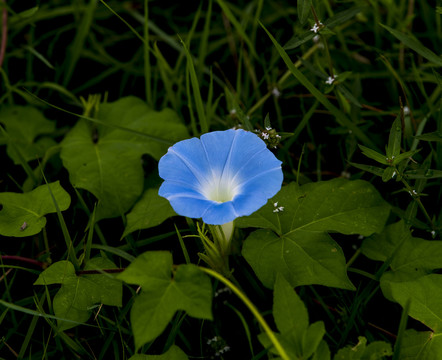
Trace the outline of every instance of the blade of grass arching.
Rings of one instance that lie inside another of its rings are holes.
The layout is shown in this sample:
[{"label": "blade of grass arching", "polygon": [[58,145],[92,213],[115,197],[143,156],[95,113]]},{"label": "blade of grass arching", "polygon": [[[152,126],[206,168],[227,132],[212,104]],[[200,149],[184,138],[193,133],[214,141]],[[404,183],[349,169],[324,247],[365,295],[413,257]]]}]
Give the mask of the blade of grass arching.
[{"label": "blade of grass arching", "polygon": [[135,258],[135,257],[122,250],[118,248],[113,247],[104,245],[92,244],[91,247],[92,249],[96,249],[111,253],[120,257],[127,260],[127,261],[131,262],[136,259]]},{"label": "blade of grass arching", "polygon": [[253,56],[257,59],[259,58],[254,48],[254,46],[250,39],[245,32],[241,25],[238,21],[234,16],[229,8],[223,0],[216,0],[218,4],[219,5],[226,16],[232,24],[241,37],[248,46]]},{"label": "blade of grass arching", "polygon": [[9,79],[6,73],[3,69],[4,68],[0,67],[0,74],[2,75],[4,87],[5,87],[7,91],[0,99],[0,104],[7,98],[10,105],[13,105],[14,103],[12,93],[12,89],[10,84]]},{"label": "blade of grass arching", "polygon": [[153,107],[152,93],[151,84],[151,74],[152,68],[151,70],[150,56],[149,51],[150,53],[149,36],[149,23],[148,0],[144,0],[144,22],[143,26],[144,34],[144,73],[145,83],[146,101],[149,106]]},{"label": "blade of grass arching", "polygon": [[37,58],[44,64],[49,68],[53,70],[54,69],[55,69],[53,65],[40,53],[33,47],[32,47],[28,45],[24,45],[23,48],[28,51]]},{"label": "blade of grass arching", "polygon": [[205,59],[207,55],[208,49],[208,42],[210,31],[210,22],[212,14],[212,6],[213,0],[208,0],[208,8],[206,14],[203,30],[201,34],[201,38],[199,46],[197,68],[198,79],[201,84],[202,80],[202,76],[204,72],[204,65]]},{"label": "blade of grass arching", "polygon": [[251,334],[249,327],[246,320],[242,314],[241,312],[228,302],[227,301],[223,304],[229,308],[237,315],[241,322],[247,338],[250,351],[252,358],[254,355],[253,346]]},{"label": "blade of grass arching", "polygon": [[389,31],[390,33],[407,46],[431,62],[432,62],[438,66],[442,66],[442,58],[424,46],[417,40],[406,34],[382,24],[379,24],[383,27]]},{"label": "blade of grass arching", "polygon": [[[46,314],[45,312],[41,311],[33,310],[17,305],[13,303],[10,303],[0,299],[0,305],[12,310],[21,312],[30,315],[38,317],[47,319],[51,319],[69,322],[78,325],[82,325],[96,328],[96,326],[81,322],[78,322],[73,320],[62,318],[52,315]],[[42,309],[37,309],[40,310]]]},{"label": "blade of grass arching", "polygon": [[190,259],[186,246],[182,237],[176,225],[177,224],[174,224],[177,236],[178,236],[179,242],[185,258],[186,262],[186,264],[190,264],[191,263]]},{"label": "blade of grass arching", "polygon": [[[145,41],[145,40],[132,26],[117,13],[103,0],[100,0],[100,1],[111,13],[117,17],[130,29],[132,33],[144,43]],[[145,17],[141,15],[139,15],[143,20],[143,22]],[[150,24],[151,26],[152,28],[152,24]]]},{"label": "blade of grass arching", "polygon": [[[194,66],[192,57],[184,41],[180,38],[182,44],[187,58],[187,69],[189,74],[190,80],[192,87],[195,104],[202,135],[203,134],[209,132],[209,125],[207,122],[200,90],[199,85]],[[191,101],[191,98],[188,99]]]},{"label": "blade of grass arching", "polygon": [[165,91],[166,91],[166,95],[163,101],[163,106],[166,106],[168,99],[172,106],[177,112],[179,106],[173,87],[172,78],[174,80],[173,71],[160,51],[156,43],[154,43],[153,48],[153,52],[157,61],[157,66],[159,69],[161,79],[164,85]]},{"label": "blade of grass arching", "polygon": [[25,82],[20,84],[20,86],[25,87],[35,87],[40,90],[41,89],[48,89],[53,90],[65,96],[74,104],[81,107],[81,103],[78,99],[74,94],[74,93],[68,90],[64,87],[54,82]]},{"label": "blade of grass arching", "polygon": [[78,270],[79,268],[79,263],[74,251],[74,246],[62,214],[57,202],[54,196],[45,176],[43,172],[42,173],[43,179],[47,185],[49,192],[53,202],[56,209],[57,215],[62,231],[63,235],[66,245],[69,259],[72,263],[75,269]]},{"label": "blade of grass arching", "polygon": [[32,97],[45,104],[53,108],[69,114],[91,122],[97,124],[106,126],[124,131],[135,134],[142,137],[146,138],[150,140],[169,145],[173,145],[172,142],[161,138],[150,135],[128,128],[117,125],[104,122],[98,119],[96,119],[69,111],[52,104],[38,97],[29,91],[25,89]]},{"label": "blade of grass arching", "polygon": [[[31,321],[29,325],[28,324],[28,329],[24,340],[19,351],[18,359],[22,359],[24,356],[27,348],[32,337],[34,333],[35,329],[39,316],[33,316]],[[39,300],[35,298],[34,301],[39,302],[40,308],[41,306],[45,296],[45,294],[43,294],[40,300]]]},{"label": "blade of grass arching", "polygon": [[372,142],[370,138],[340,110],[331,103],[307,78],[301,71],[297,69],[285,51],[261,22],[260,24],[271,40],[292,74],[319,102],[327,108],[336,119],[337,122],[341,125],[352,131],[355,136],[361,141],[373,149],[378,149],[376,145]]},{"label": "blade of grass arching", "polygon": [[252,44],[256,44],[257,29],[259,25],[259,19],[261,16],[262,11],[264,2],[264,0],[257,0],[256,10],[254,16],[252,24],[251,39]]},{"label": "blade of grass arching", "polygon": [[98,0],[90,0],[89,4],[86,7],[82,13],[81,21],[77,28],[78,29],[74,40],[68,50],[68,55],[66,59],[65,67],[63,72],[64,76],[63,80],[62,85],[66,87],[70,80],[73,74],[76,65],[79,59],[86,40],[86,38],[90,30],[92,23],[95,10],[96,9]]},{"label": "blade of grass arching", "polygon": [[94,231],[95,222],[96,204],[94,204],[94,209],[89,219],[87,239],[85,253],[84,260],[82,260],[86,263],[89,261],[91,252],[92,242]]},{"label": "blade of grass arching", "polygon": [[[74,187],[74,192],[75,190],[78,199],[84,211],[86,212],[87,216],[91,216],[91,212],[89,210],[80,191],[78,191],[78,189]],[[106,240],[98,224],[94,224],[94,229],[102,244],[106,246],[107,244]]]},{"label": "blade of grass arching", "polygon": [[404,335],[406,328],[411,301],[411,299],[408,299],[402,312],[398,330],[397,336],[394,347],[394,351],[393,355],[392,360],[400,360],[400,357],[401,347]]},{"label": "blade of grass arching", "polygon": [[190,116],[191,124],[192,131],[194,136],[198,136],[199,134],[197,127],[196,120],[195,118],[193,109],[191,92],[190,87],[190,76],[189,69],[190,68],[186,67],[186,85],[187,103]]}]

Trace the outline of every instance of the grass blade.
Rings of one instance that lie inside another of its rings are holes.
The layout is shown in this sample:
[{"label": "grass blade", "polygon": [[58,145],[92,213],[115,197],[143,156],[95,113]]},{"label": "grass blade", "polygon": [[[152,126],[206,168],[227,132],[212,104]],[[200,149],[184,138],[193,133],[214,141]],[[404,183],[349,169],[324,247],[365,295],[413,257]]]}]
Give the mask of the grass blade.
[{"label": "grass blade", "polygon": [[343,126],[352,131],[355,136],[364,143],[377,150],[377,147],[364,132],[360,129],[341,111],[330,102],[305,76],[301,71],[296,68],[284,49],[279,44],[269,31],[265,28],[263,24],[261,23],[262,28],[264,29],[292,74],[304,87],[306,87],[315,98],[330,111],[340,125]]}]

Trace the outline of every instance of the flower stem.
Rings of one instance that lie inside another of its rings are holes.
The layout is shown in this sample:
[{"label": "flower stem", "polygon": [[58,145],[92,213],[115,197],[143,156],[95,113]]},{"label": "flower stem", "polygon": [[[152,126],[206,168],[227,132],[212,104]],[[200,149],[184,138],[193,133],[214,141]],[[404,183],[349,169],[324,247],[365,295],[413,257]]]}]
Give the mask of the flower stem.
[{"label": "flower stem", "polygon": [[283,360],[290,360],[290,359],[286,352],[263,317],[255,306],[247,297],[243,292],[230,281],[226,278],[217,272],[211,269],[203,267],[199,267],[200,270],[215,278],[223,283],[231,289],[243,302],[249,309],[255,317],[262,327]]}]

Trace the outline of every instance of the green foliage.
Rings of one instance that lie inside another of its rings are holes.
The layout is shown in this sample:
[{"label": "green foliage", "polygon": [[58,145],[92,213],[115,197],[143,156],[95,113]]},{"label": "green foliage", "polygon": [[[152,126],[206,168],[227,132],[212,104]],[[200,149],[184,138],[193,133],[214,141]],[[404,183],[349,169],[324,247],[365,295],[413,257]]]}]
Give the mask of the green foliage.
[{"label": "green foliage", "polygon": [[[77,276],[74,267],[70,261],[60,261],[55,263],[40,274],[34,285],[44,285],[61,284],[61,287],[53,299],[53,307],[55,315],[60,319],[65,319],[78,322],[85,322],[89,319],[92,309],[98,304],[117,306],[122,306],[122,284],[111,275],[107,274],[100,274],[100,270],[115,268],[115,264],[106,258],[98,257],[89,260],[84,267],[84,271],[96,271],[98,274],[86,274]],[[75,323],[58,320],[58,328],[61,330],[67,330],[76,325]]]},{"label": "green foliage", "polygon": [[[143,171],[140,161],[142,154],[148,154],[158,160],[167,150],[167,142],[171,144],[188,136],[186,129],[174,112],[168,109],[158,112],[151,109],[141,100],[133,97],[127,97],[112,103],[100,105],[99,118],[107,126],[100,126],[96,127],[84,120],[80,120],[66,136],[61,144],[61,158],[70,175],[70,180],[73,186],[87,190],[96,196],[99,201],[97,206],[96,221],[101,219],[120,216],[127,212],[141,194],[143,190]],[[115,127],[115,125],[121,126],[164,140],[162,141],[147,141],[143,137]]]},{"label": "green foliage", "polygon": [[[441,3],[424,1],[314,1],[214,0],[194,2],[140,1],[49,1],[33,4],[12,0],[1,5],[0,78],[0,357],[24,359],[251,359],[316,360],[347,359],[438,360],[442,358],[441,258],[442,210],[442,150]],[[158,161],[175,142],[207,132],[239,127],[268,137],[266,144],[283,163],[284,187],[272,200],[251,216],[235,220],[234,242],[222,246],[233,254],[216,259],[225,276],[200,265],[210,250],[213,235],[200,220],[177,217],[167,200],[158,196]]]},{"label": "green foliage", "polygon": [[161,355],[148,355],[136,354],[129,358],[129,360],[187,360],[188,358],[182,350],[178,347],[174,345],[167,351],[167,352]]},{"label": "green foliage", "polygon": [[363,337],[358,337],[359,342],[354,346],[350,347],[350,346],[340,350],[338,352],[334,357],[333,360],[374,360],[383,359],[387,356],[393,355],[392,349],[390,344],[381,341],[373,342],[367,345],[367,340]]},{"label": "green foliage", "polygon": [[152,188],[146,190],[139,201],[135,204],[133,208],[127,215],[127,224],[124,232],[122,238],[135,231],[143,229],[147,229],[158,225],[170,217],[177,215],[170,205],[170,204],[166,199],[159,196],[157,188],[153,189]]},{"label": "green foliage", "polygon": [[[246,239],[243,248],[243,254],[265,286],[272,287],[278,273],[282,273],[292,286],[318,284],[348,289],[354,289],[346,274],[345,258],[339,245],[328,235],[326,231],[354,234],[369,235],[382,230],[389,212],[389,207],[369,183],[362,181],[348,181],[341,179],[336,180],[307,184],[300,187],[294,183],[284,187],[271,201],[251,216],[237,220],[236,225],[240,227],[258,227],[270,230],[257,230]],[[279,206],[283,206],[283,211],[278,211]]]},{"label": "green foliage", "polygon": [[5,127],[6,134],[0,133],[0,144],[7,144],[7,155],[13,160],[15,164],[21,164],[22,159],[27,162],[43,157],[47,149],[57,144],[50,136],[55,130],[55,123],[46,119],[42,113],[36,108],[29,106],[7,106],[0,109],[0,118]]},{"label": "green foliage", "polygon": [[57,180],[56,182],[46,185],[42,185],[35,189],[25,194],[6,192],[0,193],[0,203],[3,207],[0,211],[0,234],[4,236],[23,237],[31,236],[39,233],[45,227],[47,219],[44,215],[56,212],[56,208],[48,188],[48,185],[61,211],[67,210],[71,202],[70,196],[61,186]]},{"label": "green foliage", "polygon": [[442,241],[430,241],[412,237],[404,222],[400,221],[387,227],[382,233],[366,239],[363,244],[362,250],[365,255],[374,260],[385,261],[390,265],[390,271],[383,272],[380,283],[384,295],[389,299],[397,302],[404,307],[408,301],[411,301],[409,315],[425,324],[437,334],[442,331],[442,307],[438,300],[442,293],[442,275],[433,273],[434,270],[442,268]]},{"label": "green foliage", "polygon": [[135,341],[135,345],[137,349],[146,343],[152,341],[162,333],[177,310],[183,310],[193,317],[212,320],[211,306],[212,290],[209,278],[194,265],[181,265],[174,272],[171,252],[147,252],[137,257],[134,261],[118,278],[130,284],[141,285],[142,293],[136,298],[131,311],[131,323]]}]

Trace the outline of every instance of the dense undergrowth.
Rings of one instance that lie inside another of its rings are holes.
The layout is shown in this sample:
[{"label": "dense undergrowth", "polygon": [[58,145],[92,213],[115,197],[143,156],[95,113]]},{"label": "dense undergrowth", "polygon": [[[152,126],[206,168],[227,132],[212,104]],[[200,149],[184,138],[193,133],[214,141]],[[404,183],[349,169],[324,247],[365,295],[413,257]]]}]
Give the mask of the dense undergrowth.
[{"label": "dense undergrowth", "polygon": [[[442,122],[441,95],[442,1],[384,0],[208,1],[73,1],[1,1],[0,92],[0,359],[317,359],[442,359],[442,251],[441,234]],[[232,128],[249,130],[259,136],[281,163],[284,178],[281,190],[254,214],[236,219],[232,242],[227,248],[221,247],[223,232],[216,226],[176,214],[169,201],[159,195],[158,163],[169,147],[182,140]]]}]

